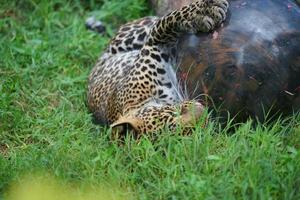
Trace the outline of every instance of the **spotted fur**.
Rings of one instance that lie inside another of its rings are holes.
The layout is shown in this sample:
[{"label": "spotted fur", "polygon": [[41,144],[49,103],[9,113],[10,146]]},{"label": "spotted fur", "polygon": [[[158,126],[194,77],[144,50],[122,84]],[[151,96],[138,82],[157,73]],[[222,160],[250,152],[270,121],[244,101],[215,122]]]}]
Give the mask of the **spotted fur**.
[{"label": "spotted fur", "polygon": [[161,18],[155,17],[146,17],[121,26],[117,34],[111,41],[109,46],[97,62],[89,77],[88,94],[88,104],[89,108],[98,122],[110,125],[114,128],[125,130],[129,126],[138,133],[153,132],[158,131],[165,127],[174,128],[180,123],[185,126],[192,125],[195,123],[195,118],[199,117],[203,111],[203,106],[199,103],[191,101],[186,101],[183,97],[174,69],[177,65],[176,49],[178,38],[185,33],[190,33],[207,32],[211,31],[225,19],[228,6],[227,0],[199,0],[179,10],[176,10]]}]

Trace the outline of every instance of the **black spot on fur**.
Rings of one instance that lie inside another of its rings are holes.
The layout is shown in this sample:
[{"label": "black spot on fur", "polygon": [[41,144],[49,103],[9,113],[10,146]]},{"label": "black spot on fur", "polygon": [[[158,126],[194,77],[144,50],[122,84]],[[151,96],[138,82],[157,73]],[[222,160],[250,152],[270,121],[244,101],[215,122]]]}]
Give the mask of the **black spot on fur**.
[{"label": "black spot on fur", "polygon": [[169,56],[168,55],[163,53],[162,55],[161,55],[163,59],[167,62],[169,61]]},{"label": "black spot on fur", "polygon": [[155,69],[155,65],[154,64],[150,64],[149,66],[151,69]]},{"label": "black spot on fur", "polygon": [[166,19],[165,17],[162,21],[162,26],[165,27],[166,23]]},{"label": "black spot on fur", "polygon": [[152,82],[153,79],[151,78],[152,77],[147,74],[145,74],[145,76],[148,80]]},{"label": "black spot on fur", "polygon": [[159,20],[156,26],[157,27],[161,26],[162,21],[160,20]]},{"label": "black spot on fur", "polygon": [[159,68],[157,68],[157,73],[161,74],[165,74],[167,72],[163,69]]},{"label": "black spot on fur", "polygon": [[137,39],[140,41],[144,41],[144,40],[146,36],[146,32],[142,33],[141,35],[139,35]]},{"label": "black spot on fur", "polygon": [[118,50],[121,51],[125,51],[125,49],[121,47],[118,47]]},{"label": "black spot on fur", "polygon": [[135,37],[130,37],[129,39],[125,40],[125,45],[129,45],[133,42],[134,38]]},{"label": "black spot on fur", "polygon": [[147,69],[146,65],[145,67],[144,65],[141,70],[143,72],[145,72]]},{"label": "black spot on fur", "polygon": [[134,31],[130,31],[128,35],[126,36],[128,37],[132,37],[134,35]]},{"label": "black spot on fur", "polygon": [[171,88],[172,86],[173,85],[169,82],[170,83],[166,83],[165,85],[167,88]]},{"label": "black spot on fur", "polygon": [[178,12],[175,14],[175,18],[176,17],[180,16],[180,12]]},{"label": "black spot on fur", "polygon": [[159,97],[159,98],[163,98],[163,99],[168,97],[169,96],[165,94],[160,96]]},{"label": "black spot on fur", "polygon": [[119,37],[122,38],[126,36],[126,33],[123,33],[119,34]]},{"label": "black spot on fur", "polygon": [[159,55],[151,53],[150,57],[151,55],[151,57],[159,62],[161,62],[161,57]]},{"label": "black spot on fur", "polygon": [[151,46],[154,42],[153,38],[150,38],[148,41],[148,42]]},{"label": "black spot on fur", "polygon": [[133,49],[141,49],[143,45],[139,44],[133,44]]},{"label": "black spot on fur", "polygon": [[120,30],[123,31],[127,31],[131,29],[130,27],[124,27]]},{"label": "black spot on fur", "polygon": [[158,51],[160,50],[156,47],[153,47],[153,51],[159,52]]},{"label": "black spot on fur", "polygon": [[121,44],[122,42],[122,40],[114,40],[113,43],[117,46]]},{"label": "black spot on fur", "polygon": [[196,8],[194,7],[192,8],[190,8],[190,12],[194,12]]},{"label": "black spot on fur", "polygon": [[116,54],[117,52],[115,48],[111,48],[111,50],[112,54]]},{"label": "black spot on fur", "polygon": [[141,55],[144,56],[148,56],[150,53],[151,52],[147,49],[143,49],[141,52]]},{"label": "black spot on fur", "polygon": [[133,100],[128,100],[129,105],[130,104],[134,102]]}]

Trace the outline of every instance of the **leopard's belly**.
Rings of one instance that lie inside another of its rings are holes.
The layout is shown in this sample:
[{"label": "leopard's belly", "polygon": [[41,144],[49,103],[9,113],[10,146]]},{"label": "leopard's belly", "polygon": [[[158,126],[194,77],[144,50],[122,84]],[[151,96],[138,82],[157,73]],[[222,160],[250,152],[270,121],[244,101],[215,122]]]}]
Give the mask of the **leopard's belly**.
[{"label": "leopard's belly", "polygon": [[[101,116],[101,123],[107,123],[113,121],[123,115],[124,115],[124,106],[122,102],[118,102],[116,98],[115,98],[118,92],[127,81],[128,77],[133,77],[136,70],[134,67],[134,63],[138,57],[139,51],[129,51],[131,52],[121,53],[117,55],[112,55],[104,53],[97,63],[89,77],[89,84],[88,103],[91,110],[99,116]],[[163,65],[165,70],[164,74],[152,73],[144,76],[151,76],[152,84],[156,86],[150,90],[153,95],[138,106],[155,105],[171,105],[183,101],[184,97],[176,76],[175,69],[176,67],[169,63],[165,62]],[[112,114],[110,110],[112,105],[116,108]],[[150,88],[146,88],[139,91],[142,93]],[[136,77],[138,82],[141,77]]]}]

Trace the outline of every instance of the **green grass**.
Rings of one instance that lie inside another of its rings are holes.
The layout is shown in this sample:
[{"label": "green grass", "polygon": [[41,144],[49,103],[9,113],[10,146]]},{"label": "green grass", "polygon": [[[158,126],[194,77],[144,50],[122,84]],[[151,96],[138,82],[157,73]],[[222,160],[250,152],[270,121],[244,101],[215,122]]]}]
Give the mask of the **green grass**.
[{"label": "green grass", "polygon": [[86,105],[87,76],[100,53],[108,42],[110,38],[87,31],[84,26],[84,20],[93,13],[102,18],[111,35],[120,23],[148,14],[146,1],[135,0],[87,1],[47,1],[40,0],[8,1],[0,0],[0,200],[6,194],[12,183],[21,181],[24,174],[49,173],[64,184],[89,185],[104,185],[117,187],[132,194],[139,199],[300,199],[300,116],[296,115],[288,119],[276,121],[270,125],[261,124],[252,126],[250,121],[234,129],[234,133],[229,132],[230,124],[224,130],[215,122],[210,122],[206,129],[197,128],[191,136],[182,136],[176,133],[164,132],[154,141],[146,137],[138,141],[127,139],[124,145],[119,145],[115,142],[110,141],[109,130],[92,124]]}]

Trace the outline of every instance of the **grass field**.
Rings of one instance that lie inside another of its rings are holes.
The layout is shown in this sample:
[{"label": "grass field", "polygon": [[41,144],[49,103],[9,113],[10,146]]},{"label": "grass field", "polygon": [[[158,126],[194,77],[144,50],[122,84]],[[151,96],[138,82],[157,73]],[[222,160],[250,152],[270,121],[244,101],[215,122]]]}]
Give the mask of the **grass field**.
[{"label": "grass field", "polygon": [[[58,180],[60,185],[74,186],[72,191],[85,191],[81,188],[90,187],[116,188],[126,194],[124,199],[284,199],[300,199],[300,115],[280,120],[268,125],[260,124],[254,128],[250,121],[229,132],[230,124],[222,130],[216,122],[210,122],[205,129],[197,127],[192,136],[182,136],[177,133],[166,132],[160,135],[155,142],[145,136],[138,142],[128,138],[123,146],[110,141],[109,130],[92,124],[86,105],[87,77],[97,58],[109,40],[109,36],[100,36],[85,29],[84,20],[93,13],[101,18],[107,25],[109,35],[113,34],[118,25],[127,21],[150,13],[145,0],[104,0],[94,1],[32,0],[16,1],[0,0],[0,199],[23,199],[8,197],[19,190],[13,190],[11,184],[23,184],[22,177],[46,174]],[[40,185],[48,185],[43,180]]]}]

